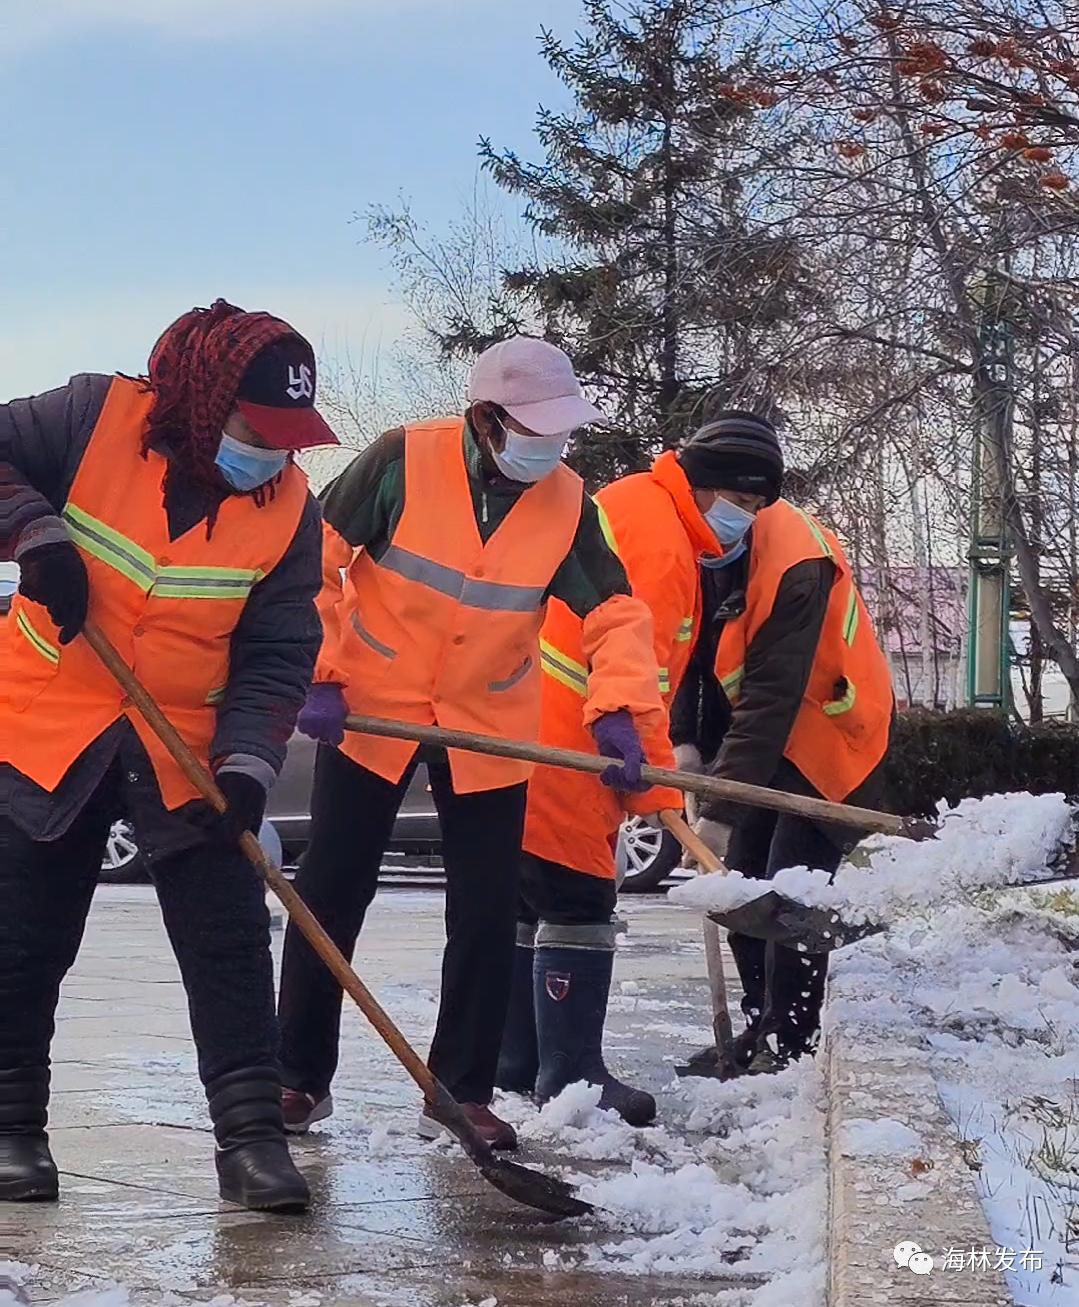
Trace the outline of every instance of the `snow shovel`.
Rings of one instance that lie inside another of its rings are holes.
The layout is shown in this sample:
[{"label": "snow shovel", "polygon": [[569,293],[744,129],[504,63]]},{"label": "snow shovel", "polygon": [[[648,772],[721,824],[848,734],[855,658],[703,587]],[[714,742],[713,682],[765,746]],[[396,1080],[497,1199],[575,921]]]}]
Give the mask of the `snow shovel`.
[{"label": "snow shovel", "polygon": [[[870,832],[924,839],[936,830],[927,822],[910,822],[890,814],[733,781],[646,765],[641,770],[643,780],[652,784],[861,829]],[[826,952],[883,930],[884,926],[846,923],[833,911],[807,906],[770,890],[734,910],[708,914],[713,921],[734,932],[776,942],[806,952]],[[620,760],[572,750],[438,727],[351,714],[344,723],[348,731],[554,766],[599,775],[611,765],[620,766]]]},{"label": "snow shovel", "polygon": [[[430,1114],[456,1138],[486,1181],[513,1200],[559,1218],[584,1215],[593,1210],[566,1182],[500,1158],[491,1149],[374,997],[286,878],[271,865],[254,835],[246,831],[240,841],[242,850],[287,911],[305,938],[423,1092]],[[82,628],[85,638],[126,693],[125,706],[134,705],[194,786],[219,813],[226,811],[226,801],[210,772],[201,763],[103,633],[90,621]]]},{"label": "snow shovel", "polygon": [[[718,924],[707,915],[702,924],[713,1021],[714,1047],[695,1054],[686,1065],[675,1067],[680,1076],[707,1076],[724,1080],[739,1074],[732,1051],[733,1033],[728,1004],[723,964],[722,945]],[[725,874],[727,869],[679,813],[666,809],[658,816],[664,827],[672,833],[684,849],[695,858],[705,874]]]}]

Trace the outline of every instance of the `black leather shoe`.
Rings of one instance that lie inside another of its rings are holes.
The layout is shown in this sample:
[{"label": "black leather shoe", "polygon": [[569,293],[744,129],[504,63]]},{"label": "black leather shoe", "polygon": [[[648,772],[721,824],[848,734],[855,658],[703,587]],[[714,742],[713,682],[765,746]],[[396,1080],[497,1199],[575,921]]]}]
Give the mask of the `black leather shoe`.
[{"label": "black leather shoe", "polygon": [[310,1192],[306,1181],[294,1165],[283,1137],[279,1140],[262,1140],[218,1151],[215,1159],[221,1198],[253,1210],[280,1212],[303,1212],[310,1204]]},{"label": "black leather shoe", "polygon": [[308,1185],[293,1163],[288,1148],[282,1112],[282,1090],[276,1069],[271,1067],[246,1068],[217,1078],[206,1086],[218,1149],[215,1159],[221,1198],[257,1211],[302,1212],[311,1202]]},{"label": "black leather shoe", "polygon": [[0,1135],[0,1201],[22,1201],[57,1202],[59,1194],[58,1173],[44,1134],[36,1135]]}]

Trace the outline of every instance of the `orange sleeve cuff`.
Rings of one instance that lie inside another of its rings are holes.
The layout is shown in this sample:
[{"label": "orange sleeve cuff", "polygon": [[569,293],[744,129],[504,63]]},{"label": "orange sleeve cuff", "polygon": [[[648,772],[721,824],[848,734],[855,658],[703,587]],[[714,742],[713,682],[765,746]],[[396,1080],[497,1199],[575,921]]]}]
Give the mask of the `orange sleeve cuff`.
[{"label": "orange sleeve cuff", "polygon": [[624,810],[631,815],[645,816],[667,809],[671,809],[680,812],[684,811],[684,796],[680,791],[663,787],[657,786],[641,793],[627,793],[622,796]]}]

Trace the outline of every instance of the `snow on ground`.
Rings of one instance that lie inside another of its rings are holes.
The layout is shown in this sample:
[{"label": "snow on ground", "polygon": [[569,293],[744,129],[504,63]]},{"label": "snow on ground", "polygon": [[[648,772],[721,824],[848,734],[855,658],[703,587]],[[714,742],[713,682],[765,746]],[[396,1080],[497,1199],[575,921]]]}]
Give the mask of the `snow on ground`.
[{"label": "snow on ground", "polygon": [[[1051,803],[1010,795],[1007,805],[986,800],[984,812],[968,806],[966,818],[956,822],[940,867],[951,876],[953,899],[897,922],[891,929],[834,955],[828,1025],[843,1024],[849,1039],[894,1050],[904,1044],[928,1050],[931,1068],[974,1174],[995,1242],[1002,1248],[1043,1252],[1044,1269],[1015,1267],[1005,1270],[1020,1307],[1079,1307],[1079,894],[1017,889],[969,893],[970,886],[1044,874],[1052,831],[1061,829]],[[903,1152],[915,1141],[880,1121],[854,1128],[852,1142],[868,1151]],[[1002,829],[996,842],[991,836],[997,819],[1011,813],[1016,830]],[[963,845],[968,849],[968,869],[963,873]]]},{"label": "snow on ground", "polygon": [[729,911],[772,889],[802,903],[839,910],[849,922],[889,922],[974,890],[1021,883],[1045,876],[1047,864],[1067,839],[1074,814],[1062,795],[1007,794],[964,800],[952,809],[942,803],[939,810],[940,828],[936,838],[917,843],[898,837],[875,837],[867,847],[868,865],[843,864],[833,881],[827,874],[801,867],[780,871],[771,883],[748,879],[737,873],[699,876],[674,887],[667,896],[672,902],[701,911]]},{"label": "snow on ground", "polygon": [[818,1306],[824,1302],[826,1182],[824,1087],[820,1067],[805,1062],[777,1076],[733,1081],[683,1080],[664,1104],[663,1124],[635,1131],[612,1113],[598,1110],[599,1089],[580,1083],[540,1110],[516,1095],[502,1098],[502,1111],[516,1123],[523,1139],[563,1158],[562,1172],[597,1209],[597,1235],[587,1246],[550,1252],[552,1267],[639,1275],[722,1276],[745,1281],[745,1289],[714,1293],[705,1300],[720,1307]]}]

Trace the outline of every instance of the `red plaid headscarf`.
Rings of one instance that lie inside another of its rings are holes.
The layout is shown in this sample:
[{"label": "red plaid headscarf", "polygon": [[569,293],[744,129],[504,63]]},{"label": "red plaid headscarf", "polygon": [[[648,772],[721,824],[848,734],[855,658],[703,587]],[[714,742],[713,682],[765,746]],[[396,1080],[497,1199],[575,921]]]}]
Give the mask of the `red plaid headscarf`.
[{"label": "red plaid headscarf", "polygon": [[193,477],[209,486],[221,485],[214,466],[222,430],[234,406],[242,376],[255,355],[281,337],[297,334],[288,323],[263,312],[246,312],[220,298],[209,309],[197,307],[181,316],[162,334],[150,354],[147,380],[156,397],[143,445],[144,451],[163,441]]}]

